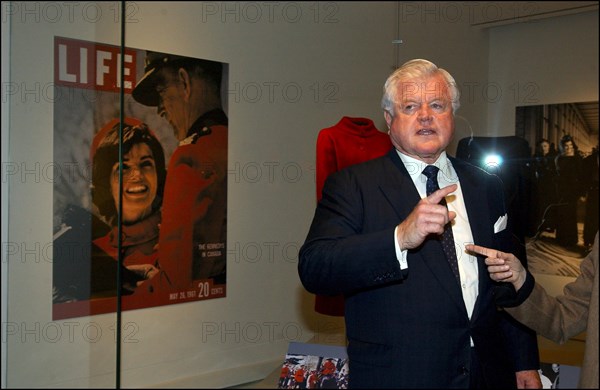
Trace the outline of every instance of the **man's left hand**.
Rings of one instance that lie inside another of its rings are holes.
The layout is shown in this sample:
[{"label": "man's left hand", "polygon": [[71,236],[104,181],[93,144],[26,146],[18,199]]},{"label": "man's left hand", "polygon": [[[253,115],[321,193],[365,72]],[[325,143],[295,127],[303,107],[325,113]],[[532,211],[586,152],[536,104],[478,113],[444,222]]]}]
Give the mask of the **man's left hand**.
[{"label": "man's left hand", "polygon": [[527,370],[525,371],[520,371],[516,372],[517,388],[520,389],[541,389],[542,387],[541,379],[538,370]]}]

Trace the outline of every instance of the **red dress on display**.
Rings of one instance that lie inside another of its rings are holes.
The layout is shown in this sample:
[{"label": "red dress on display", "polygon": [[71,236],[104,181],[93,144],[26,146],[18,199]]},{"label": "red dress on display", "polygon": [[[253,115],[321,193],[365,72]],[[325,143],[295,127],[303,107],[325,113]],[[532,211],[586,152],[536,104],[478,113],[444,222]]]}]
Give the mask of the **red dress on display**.
[{"label": "red dress on display", "polygon": [[[320,201],[324,184],[329,175],[346,167],[385,155],[393,147],[389,135],[378,130],[371,119],[358,117],[349,117],[345,116],[335,125],[321,130],[318,135],[317,142],[316,167],[316,180],[317,200]],[[333,296],[316,295],[315,309],[318,313],[335,316],[344,316],[344,299],[342,295]]]}]

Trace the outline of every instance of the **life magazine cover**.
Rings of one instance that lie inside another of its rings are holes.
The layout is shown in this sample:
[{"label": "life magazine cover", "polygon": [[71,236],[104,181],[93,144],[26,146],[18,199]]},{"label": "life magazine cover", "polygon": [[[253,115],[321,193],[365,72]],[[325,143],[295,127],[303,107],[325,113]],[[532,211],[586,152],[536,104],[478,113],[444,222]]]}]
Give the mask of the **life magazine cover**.
[{"label": "life magazine cover", "polygon": [[[114,312],[120,294],[123,310],[136,309],[217,298],[226,296],[227,126],[226,102],[228,65],[220,62],[126,47],[123,55],[119,46],[55,36],[54,42],[53,249],[53,320]],[[177,107],[192,103],[196,105],[191,111],[198,114],[188,126],[181,125],[177,118]],[[195,92],[200,86],[219,95],[211,99],[206,92]],[[178,100],[184,95],[195,98]]]}]

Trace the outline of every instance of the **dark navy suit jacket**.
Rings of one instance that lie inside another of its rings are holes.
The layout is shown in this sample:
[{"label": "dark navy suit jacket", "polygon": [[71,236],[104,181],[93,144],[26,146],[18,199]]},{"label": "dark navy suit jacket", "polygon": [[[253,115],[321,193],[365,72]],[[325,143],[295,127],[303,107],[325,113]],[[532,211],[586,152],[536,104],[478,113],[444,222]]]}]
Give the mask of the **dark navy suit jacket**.
[{"label": "dark navy suit jacket", "polygon": [[[538,369],[539,361],[536,334],[513,320],[494,305],[494,295],[508,286],[491,281],[482,257],[478,258],[479,292],[471,320],[467,314],[460,287],[453,275],[438,240],[428,238],[422,245],[408,252],[408,269],[401,271],[396,255],[393,237],[395,227],[408,216],[421,198],[396,150],[392,149],[386,156],[352,166],[331,175],[326,183],[307,237],[299,256],[299,275],[306,290],[318,294],[344,294],[349,363],[349,381],[351,387],[410,388],[465,388],[469,386],[470,350],[470,336],[473,339],[487,385],[492,388],[516,388],[515,371]],[[502,184],[498,177],[462,161],[449,157],[459,179],[475,244],[510,252],[515,252],[513,236],[508,230],[494,232],[494,224],[506,211]]]}]

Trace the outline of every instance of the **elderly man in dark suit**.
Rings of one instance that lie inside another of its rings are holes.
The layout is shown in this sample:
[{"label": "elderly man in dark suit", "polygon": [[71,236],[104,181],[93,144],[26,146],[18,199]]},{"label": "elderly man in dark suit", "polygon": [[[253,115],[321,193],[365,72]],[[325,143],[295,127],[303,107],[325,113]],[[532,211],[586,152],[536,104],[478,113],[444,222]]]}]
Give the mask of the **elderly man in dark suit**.
[{"label": "elderly man in dark suit", "polygon": [[467,254],[464,246],[471,243],[515,250],[513,236],[508,229],[503,187],[498,177],[447,155],[445,151],[454,134],[454,113],[459,106],[459,91],[450,73],[425,60],[411,60],[395,71],[386,81],[382,106],[394,148],[385,156],[333,173],[327,181],[306,240],[300,251],[299,274],[305,289],[316,294],[344,294],[349,363],[349,386],[358,388],[541,388],[536,334],[497,309],[493,297],[501,287],[490,279],[483,259]]}]

